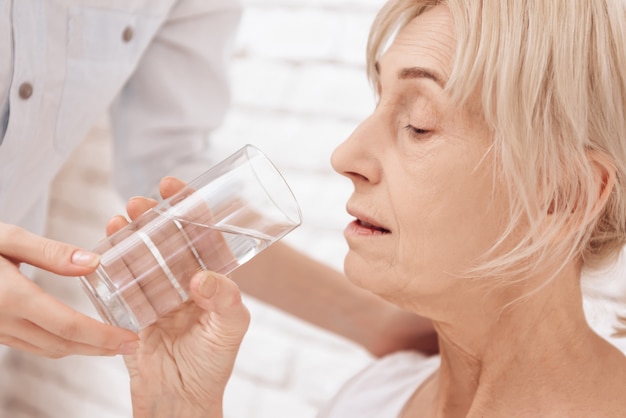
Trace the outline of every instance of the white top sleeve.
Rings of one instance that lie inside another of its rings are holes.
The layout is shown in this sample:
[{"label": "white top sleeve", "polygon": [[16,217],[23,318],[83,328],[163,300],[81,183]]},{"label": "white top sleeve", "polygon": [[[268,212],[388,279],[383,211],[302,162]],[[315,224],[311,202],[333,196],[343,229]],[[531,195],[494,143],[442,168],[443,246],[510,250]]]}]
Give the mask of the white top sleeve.
[{"label": "white top sleeve", "polygon": [[405,405],[417,388],[421,385],[439,368],[440,362],[439,356],[428,357],[417,352],[398,352],[378,360],[347,382],[339,392],[319,414],[317,418],[345,418],[349,417],[370,418],[394,418],[399,417]]},{"label": "white top sleeve", "polygon": [[189,180],[209,168],[215,162],[209,155],[209,135],[222,121],[229,106],[229,88],[228,71],[235,36],[242,9],[237,0],[179,0],[147,49],[136,69],[111,108],[111,122],[114,140],[114,182],[125,198],[139,194],[154,196],[159,179],[166,175],[174,175]]}]

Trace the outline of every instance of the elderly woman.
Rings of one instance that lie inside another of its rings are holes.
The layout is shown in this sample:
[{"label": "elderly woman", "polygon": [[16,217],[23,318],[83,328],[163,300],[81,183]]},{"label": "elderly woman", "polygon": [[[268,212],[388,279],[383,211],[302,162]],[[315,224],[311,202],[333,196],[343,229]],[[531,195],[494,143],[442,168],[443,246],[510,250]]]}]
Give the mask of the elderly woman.
[{"label": "elderly woman", "polygon": [[[349,247],[344,269],[351,282],[406,310],[431,319],[438,333],[440,354],[431,358],[415,352],[401,352],[384,357],[352,379],[322,413],[321,417],[623,417],[626,410],[626,357],[590,328],[583,313],[580,273],[612,262],[626,241],[626,5],[620,0],[557,1],[553,0],[391,0],[380,12],[371,31],[367,67],[379,99],[373,113],[331,157],[335,169],[354,183],[354,192],[346,207],[355,220],[344,231]],[[173,316],[199,315],[197,321],[180,332],[170,317],[148,330],[136,355],[128,357],[137,416],[220,416],[221,396],[249,318],[231,281],[205,273],[196,279],[196,286],[214,299],[195,295],[199,307],[188,307]]]}]

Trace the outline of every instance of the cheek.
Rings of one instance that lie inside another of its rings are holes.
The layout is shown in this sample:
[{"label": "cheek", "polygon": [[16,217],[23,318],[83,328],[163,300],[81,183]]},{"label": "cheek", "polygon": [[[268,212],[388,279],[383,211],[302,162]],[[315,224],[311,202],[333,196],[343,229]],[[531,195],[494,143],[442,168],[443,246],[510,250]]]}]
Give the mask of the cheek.
[{"label": "cheek", "polygon": [[399,274],[412,271],[416,274],[424,277],[424,281],[441,280],[462,275],[494,244],[503,232],[503,214],[508,213],[505,201],[493,193],[492,175],[489,170],[462,169],[458,164],[456,170],[437,171],[430,170],[428,180],[409,189],[406,182],[395,191],[398,199],[395,205],[398,230],[395,264]]}]

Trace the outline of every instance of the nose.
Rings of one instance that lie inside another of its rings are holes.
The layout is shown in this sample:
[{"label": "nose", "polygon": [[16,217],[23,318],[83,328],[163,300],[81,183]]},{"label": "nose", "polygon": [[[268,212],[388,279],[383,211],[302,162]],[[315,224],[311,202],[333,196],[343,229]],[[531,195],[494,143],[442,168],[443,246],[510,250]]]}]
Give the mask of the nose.
[{"label": "nose", "polygon": [[379,137],[377,141],[377,133],[371,117],[358,126],[352,134],[332,152],[331,163],[334,170],[338,173],[352,180],[355,185],[360,182],[370,183],[374,184],[380,181],[382,173],[378,151],[381,141]]}]

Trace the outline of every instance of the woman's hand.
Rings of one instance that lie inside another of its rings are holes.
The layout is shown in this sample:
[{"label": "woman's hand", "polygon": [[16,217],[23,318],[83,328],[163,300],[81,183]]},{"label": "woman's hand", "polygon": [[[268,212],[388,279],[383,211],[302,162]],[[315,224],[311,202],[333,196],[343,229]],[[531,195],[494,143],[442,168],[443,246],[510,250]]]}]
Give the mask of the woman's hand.
[{"label": "woman's hand", "polygon": [[136,349],[137,336],[130,331],[104,324],[72,309],[46,293],[19,270],[20,263],[26,263],[57,274],[67,276],[77,276],[92,273],[100,261],[98,255],[73,246],[38,236],[16,226],[0,223],[0,344],[50,358],[58,358],[73,354],[90,355],[105,355],[128,354]]},{"label": "woman's hand", "polygon": [[232,372],[238,350],[249,323],[249,313],[243,304],[236,284],[224,276],[204,271],[195,275],[190,284],[192,299],[174,311],[161,318],[154,324],[140,332],[140,346],[136,354],[124,357],[131,379],[131,392],[134,418],[183,417],[200,417],[207,418],[222,417],[222,401],[225,387]]},{"label": "woman's hand", "polygon": [[[190,290],[192,299],[140,332],[140,345],[137,353],[124,357],[131,379],[131,392],[133,407],[134,418],[181,417],[199,417],[210,418],[222,416],[222,400],[225,387],[232,372],[238,350],[250,320],[249,312],[243,304],[237,285],[225,276],[205,271],[197,274],[191,279]],[[140,197],[128,200],[127,213],[132,221],[157,204],[155,200]],[[182,189],[186,183],[167,176],[161,183],[161,196],[167,198]],[[107,224],[107,235],[112,234],[129,223],[124,216],[118,215]]]}]

